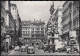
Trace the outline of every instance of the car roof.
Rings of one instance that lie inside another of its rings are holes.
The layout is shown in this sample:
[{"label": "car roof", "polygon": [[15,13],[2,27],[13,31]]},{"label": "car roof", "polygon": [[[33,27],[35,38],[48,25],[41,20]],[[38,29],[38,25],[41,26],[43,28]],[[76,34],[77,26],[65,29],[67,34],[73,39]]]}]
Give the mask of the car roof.
[{"label": "car roof", "polygon": [[28,48],[33,48],[33,46],[28,46]]}]

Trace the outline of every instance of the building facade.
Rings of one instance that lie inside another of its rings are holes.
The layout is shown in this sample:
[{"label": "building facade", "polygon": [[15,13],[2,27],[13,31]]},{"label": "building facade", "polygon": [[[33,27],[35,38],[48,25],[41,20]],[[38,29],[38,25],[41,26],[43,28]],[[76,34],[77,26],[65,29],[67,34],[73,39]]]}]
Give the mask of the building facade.
[{"label": "building facade", "polygon": [[63,7],[62,6],[58,6],[58,7],[55,13],[55,20],[54,18],[56,26],[57,29],[56,30],[58,31],[58,35],[61,39],[62,31],[62,22],[61,24],[62,20],[62,15],[63,17],[62,13],[63,9],[62,11]]},{"label": "building facade", "polygon": [[6,24],[6,36],[7,34],[10,39],[10,45],[13,45],[14,47],[14,41],[16,36],[15,33],[16,28],[15,30],[16,24],[15,26],[15,21],[11,13],[11,6],[10,8],[11,3],[9,2],[7,2],[6,7],[6,14],[7,12],[6,21],[7,19]]},{"label": "building facade", "polygon": [[[0,44],[4,44],[3,45],[5,51],[5,48],[9,48],[7,49],[9,50],[10,45],[14,45],[14,44],[13,40],[14,41],[13,37],[14,39],[13,35],[14,37],[14,32],[15,28],[14,21],[10,11],[10,1],[1,1],[1,23],[2,21],[1,26],[1,33],[2,37],[3,35],[5,36],[1,38],[4,38],[0,40],[4,42]],[[13,32],[12,33],[12,31],[13,31]],[[4,33],[3,34],[3,32],[4,32]]]},{"label": "building facade", "polygon": [[[5,8],[6,4],[5,5],[6,2],[5,1],[1,1],[1,31],[0,29],[1,33],[1,49],[4,49],[3,46],[4,48],[5,40],[5,32],[6,34],[5,27],[6,22],[5,24],[6,16],[6,12]],[[2,51],[3,50],[1,50],[1,51]]]},{"label": "building facade", "polygon": [[[67,45],[70,45],[70,41],[71,39],[69,33],[71,31],[75,31],[76,33],[75,32],[76,37],[74,38],[73,36],[73,39],[77,40],[75,41],[76,42],[76,46],[78,46],[77,49],[79,47],[78,42],[77,41],[78,41],[79,33],[79,1],[66,1],[63,5],[63,16],[62,23],[63,27],[62,32],[62,36],[63,40],[67,41]],[[74,34],[73,33],[73,35],[74,35]]]},{"label": "building facade", "polygon": [[63,7],[62,6],[58,6],[58,7],[54,12],[52,15],[53,26],[52,27],[54,34],[54,38],[55,50],[57,50],[61,44],[56,44],[62,42],[61,38],[62,34],[62,15],[63,17],[62,13],[63,9],[62,11]]},{"label": "building facade", "polygon": [[[45,26],[44,25],[45,23],[41,21],[35,20],[37,21],[33,20],[35,21],[22,21],[22,36],[25,40],[26,43],[30,42],[28,41],[32,41],[34,44],[37,40],[38,43],[40,41],[41,43],[41,39],[44,38],[45,32]],[[31,39],[32,40],[30,40],[30,39]]]},{"label": "building facade", "polygon": [[11,3],[10,7],[11,13],[13,17],[13,18],[15,21],[15,27],[16,31],[15,29],[16,41],[20,40],[19,39],[20,36],[21,38],[21,19],[19,15],[18,9],[16,5],[17,4],[13,4]]},{"label": "building facade", "polygon": [[62,29],[63,35],[66,37],[64,39],[68,41],[69,35],[69,30],[71,30],[71,26],[70,28],[71,24],[70,22],[71,20],[71,7],[70,0],[69,2],[65,2],[63,5],[63,19],[62,19],[63,31]]},{"label": "building facade", "polygon": [[[14,46],[16,44],[14,43],[16,39],[16,24],[13,16],[11,12],[11,5],[10,1],[1,1],[1,41],[2,43],[1,44],[4,50],[7,50],[4,48],[8,48],[8,51],[10,46]],[[22,21],[19,20],[19,24],[21,27],[21,23],[20,22]],[[20,17],[18,18],[20,19]],[[17,32],[17,34],[18,34],[18,33]],[[20,27],[19,27],[19,28],[20,28]]]},{"label": "building facade", "polygon": [[5,1],[1,1],[1,36],[5,35],[3,34],[6,33],[5,31],[6,21],[5,23],[6,19],[6,12],[5,7],[6,3],[5,5],[6,2]]}]

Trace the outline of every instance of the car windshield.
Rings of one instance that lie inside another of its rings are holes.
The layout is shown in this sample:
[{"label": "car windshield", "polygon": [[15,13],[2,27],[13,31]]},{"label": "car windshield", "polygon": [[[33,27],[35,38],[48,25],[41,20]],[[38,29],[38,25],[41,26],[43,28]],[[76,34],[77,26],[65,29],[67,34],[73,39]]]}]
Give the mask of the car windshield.
[{"label": "car windshield", "polygon": [[20,46],[16,46],[14,47],[18,47]]},{"label": "car windshield", "polygon": [[25,46],[22,46],[23,49]]},{"label": "car windshield", "polygon": [[27,46],[29,45],[24,45]]},{"label": "car windshield", "polygon": [[32,49],[33,49],[33,46],[30,46],[27,48]]}]

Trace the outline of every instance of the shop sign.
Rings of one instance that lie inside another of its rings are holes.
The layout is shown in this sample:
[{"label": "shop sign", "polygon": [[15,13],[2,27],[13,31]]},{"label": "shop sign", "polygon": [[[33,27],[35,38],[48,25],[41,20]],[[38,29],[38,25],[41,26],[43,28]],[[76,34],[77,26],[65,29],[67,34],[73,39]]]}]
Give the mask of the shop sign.
[{"label": "shop sign", "polygon": [[74,38],[75,36],[76,38],[76,31],[70,31],[69,34],[69,36]]}]

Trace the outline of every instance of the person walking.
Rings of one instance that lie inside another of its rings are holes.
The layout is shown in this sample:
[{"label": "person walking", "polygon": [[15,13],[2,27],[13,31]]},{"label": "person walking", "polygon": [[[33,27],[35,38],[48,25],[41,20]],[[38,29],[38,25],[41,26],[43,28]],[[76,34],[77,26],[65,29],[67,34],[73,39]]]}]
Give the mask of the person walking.
[{"label": "person walking", "polygon": [[5,53],[8,53],[8,42],[6,42],[5,49]]}]

